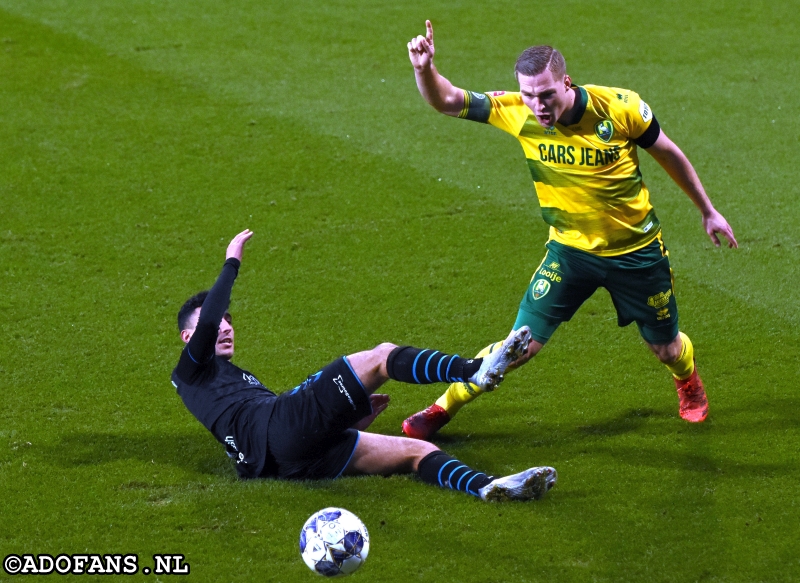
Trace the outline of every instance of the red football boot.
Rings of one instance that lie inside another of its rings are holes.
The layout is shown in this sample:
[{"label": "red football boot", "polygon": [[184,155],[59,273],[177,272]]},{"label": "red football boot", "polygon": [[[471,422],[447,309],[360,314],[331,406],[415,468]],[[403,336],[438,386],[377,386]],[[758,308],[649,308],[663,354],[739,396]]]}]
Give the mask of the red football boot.
[{"label": "red football boot", "polygon": [[435,403],[427,408],[407,418],[402,424],[402,432],[407,436],[415,439],[428,440],[440,429],[450,421],[450,416],[446,410]]},{"label": "red football boot", "polygon": [[679,411],[681,418],[687,421],[697,423],[705,420],[708,413],[708,400],[705,393],[703,383],[699,376],[696,367],[689,378],[681,380],[674,378],[680,403]]}]

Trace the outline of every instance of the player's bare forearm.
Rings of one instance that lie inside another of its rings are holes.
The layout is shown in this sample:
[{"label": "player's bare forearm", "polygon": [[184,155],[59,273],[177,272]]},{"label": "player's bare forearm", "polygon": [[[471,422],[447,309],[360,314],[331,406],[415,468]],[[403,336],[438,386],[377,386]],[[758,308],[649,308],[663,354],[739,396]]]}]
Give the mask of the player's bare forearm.
[{"label": "player's bare forearm", "polygon": [[685,192],[698,208],[703,215],[713,211],[713,206],[705,191],[695,170],[686,156],[662,131],[657,140],[647,151],[662,167],[679,187]]},{"label": "player's bare forearm", "polygon": [[728,241],[728,247],[739,247],[731,227],[723,216],[716,210],[706,192],[693,166],[684,153],[662,131],[655,143],[647,150],[698,208],[701,213],[704,228],[714,244],[720,247],[720,242],[717,234],[722,234]]},{"label": "player's bare forearm", "polygon": [[438,73],[436,67],[432,64],[424,70],[415,69],[415,76],[418,89],[425,100],[436,110],[447,115],[457,117],[463,109],[464,103],[464,94],[462,89],[456,87],[447,79]]}]

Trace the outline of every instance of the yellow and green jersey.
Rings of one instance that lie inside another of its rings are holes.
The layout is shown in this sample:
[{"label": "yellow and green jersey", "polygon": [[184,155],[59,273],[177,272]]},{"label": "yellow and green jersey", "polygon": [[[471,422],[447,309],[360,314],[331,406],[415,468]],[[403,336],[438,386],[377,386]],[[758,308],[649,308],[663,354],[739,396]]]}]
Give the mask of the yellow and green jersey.
[{"label": "yellow and green jersey", "polygon": [[552,128],[543,128],[517,92],[478,93],[465,91],[465,105],[459,117],[490,124],[517,137],[523,148],[534,183],[544,221],[550,225],[550,239],[601,256],[619,255],[644,247],[654,240],[660,231],[660,224],[650,203],[648,190],[642,180],[637,152],[637,143],[648,148],[658,137],[659,127],[648,105],[634,92],[624,89],[587,85],[575,87],[578,109],[574,124],[565,126],[558,123]]}]

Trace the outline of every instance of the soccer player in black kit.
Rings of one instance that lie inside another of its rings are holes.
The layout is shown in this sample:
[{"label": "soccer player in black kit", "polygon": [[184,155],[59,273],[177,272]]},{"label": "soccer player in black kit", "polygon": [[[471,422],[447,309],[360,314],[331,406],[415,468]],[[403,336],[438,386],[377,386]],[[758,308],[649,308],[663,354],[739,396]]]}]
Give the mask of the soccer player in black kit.
[{"label": "soccer player in black kit", "polygon": [[266,388],[253,374],[233,364],[234,332],[228,308],[231,291],[241,263],[243,248],[253,233],[248,229],[235,236],[228,246],[222,271],[212,289],[189,298],[178,313],[178,326],[185,345],[171,379],[188,410],[225,446],[228,455],[236,460],[237,473],[241,478],[318,479],[336,478],[342,475],[416,473],[422,481],[467,493],[487,501],[539,499],[556,483],[557,473],[552,467],[536,467],[498,479],[470,468],[428,442],[405,437],[381,435],[363,431],[388,406],[389,396],[374,392],[389,379],[414,384],[467,381],[489,389],[501,382],[507,366],[524,353],[531,338],[527,326],[511,333],[500,349],[482,359],[466,359],[436,351],[384,343],[372,349],[341,357],[309,377],[296,388],[278,395]]}]

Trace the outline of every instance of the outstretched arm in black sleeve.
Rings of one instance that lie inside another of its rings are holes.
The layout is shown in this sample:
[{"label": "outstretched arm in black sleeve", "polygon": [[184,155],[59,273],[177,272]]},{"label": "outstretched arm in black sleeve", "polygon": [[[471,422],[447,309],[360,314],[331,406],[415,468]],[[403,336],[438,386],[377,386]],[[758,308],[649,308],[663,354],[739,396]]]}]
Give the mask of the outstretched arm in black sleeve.
[{"label": "outstretched arm in black sleeve", "polygon": [[226,252],[226,260],[220,274],[203,303],[194,332],[188,343],[188,352],[191,359],[196,363],[201,364],[209,361],[214,357],[220,323],[226,312],[229,305],[232,288],[240,266],[244,244],[249,240],[253,233],[248,229],[236,235],[229,245]]},{"label": "outstretched arm in black sleeve", "polygon": [[233,285],[238,273],[240,261],[234,258],[227,258],[220,274],[203,303],[194,332],[188,344],[187,349],[192,360],[199,364],[207,362],[214,358],[220,323],[228,308]]}]

